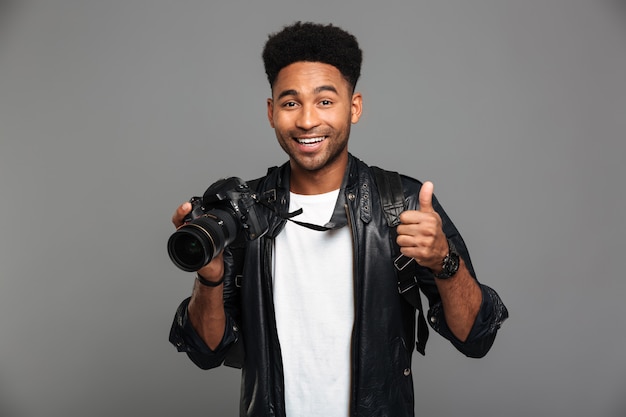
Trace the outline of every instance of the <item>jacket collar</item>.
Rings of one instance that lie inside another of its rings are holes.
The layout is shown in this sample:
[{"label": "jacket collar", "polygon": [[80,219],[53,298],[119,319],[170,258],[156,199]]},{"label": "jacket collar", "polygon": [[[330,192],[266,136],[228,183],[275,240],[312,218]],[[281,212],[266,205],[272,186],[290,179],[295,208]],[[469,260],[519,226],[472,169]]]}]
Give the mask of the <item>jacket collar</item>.
[{"label": "jacket collar", "polygon": [[[361,219],[367,223],[370,219],[369,201],[370,197],[369,192],[369,183],[368,176],[363,174],[359,168],[363,163],[351,154],[349,154],[347,167],[343,178],[341,187],[331,219],[323,226],[328,229],[337,229],[346,225],[348,221],[345,208],[346,204],[354,202],[360,194]],[[290,164],[287,162],[281,166],[268,174],[268,185],[271,189],[265,192],[270,198],[275,199],[274,203],[278,214],[277,219],[273,223],[270,234],[275,236],[279,233],[288,217],[289,197]],[[272,188],[272,184],[275,184],[275,188]]]}]

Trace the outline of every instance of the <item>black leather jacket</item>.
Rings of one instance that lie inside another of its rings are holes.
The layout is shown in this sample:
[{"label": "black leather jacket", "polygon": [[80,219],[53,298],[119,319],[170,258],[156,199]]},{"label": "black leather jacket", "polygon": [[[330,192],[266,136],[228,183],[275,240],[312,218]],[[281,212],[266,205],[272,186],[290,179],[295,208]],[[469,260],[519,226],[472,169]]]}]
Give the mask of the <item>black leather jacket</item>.
[{"label": "black leather jacket", "polygon": [[[416,311],[398,293],[395,271],[393,267],[388,228],[381,212],[378,195],[370,169],[367,165],[351,155],[336,211],[338,217],[347,220],[353,236],[354,258],[345,261],[354,262],[355,322],[352,340],[352,358],[351,417],[380,416],[401,417],[414,415],[414,394],[411,370],[411,359],[415,341]],[[274,315],[271,274],[273,239],[282,229],[286,220],[280,214],[288,209],[289,187],[289,164],[269,172],[256,186],[258,194],[272,199],[274,210],[260,206],[259,211],[269,219],[269,232],[261,238],[247,244],[242,276],[236,277],[241,270],[233,256],[237,248],[225,249],[225,278],[224,295],[227,318],[226,332],[220,345],[213,352],[200,340],[187,319],[188,298],[179,306],[170,333],[170,341],[181,351],[186,352],[197,366],[207,369],[224,364],[242,368],[243,381],[240,408],[240,416],[285,417],[282,364]],[[433,276],[421,282],[421,289],[429,301],[428,321],[432,328],[451,342],[458,350],[471,357],[481,357],[487,353],[503,320],[508,317],[508,313],[495,291],[481,284],[483,299],[480,311],[467,341],[463,343],[456,339],[446,325]],[[466,246],[455,227],[435,198],[432,205],[442,218],[444,232],[453,242],[471,273],[475,276]],[[403,176],[402,180],[409,209],[417,209],[420,182]]]}]

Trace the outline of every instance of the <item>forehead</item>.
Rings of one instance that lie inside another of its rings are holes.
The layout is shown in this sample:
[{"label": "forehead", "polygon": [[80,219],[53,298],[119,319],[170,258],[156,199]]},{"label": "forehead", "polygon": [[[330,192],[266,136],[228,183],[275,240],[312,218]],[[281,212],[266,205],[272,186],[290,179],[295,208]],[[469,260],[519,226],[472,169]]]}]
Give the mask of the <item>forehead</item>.
[{"label": "forehead", "polygon": [[295,62],[281,69],[275,81],[273,88],[273,94],[278,95],[287,90],[292,90],[301,93],[310,93],[323,86],[333,86],[339,93],[349,91],[349,85],[339,70],[332,65],[319,62]]}]

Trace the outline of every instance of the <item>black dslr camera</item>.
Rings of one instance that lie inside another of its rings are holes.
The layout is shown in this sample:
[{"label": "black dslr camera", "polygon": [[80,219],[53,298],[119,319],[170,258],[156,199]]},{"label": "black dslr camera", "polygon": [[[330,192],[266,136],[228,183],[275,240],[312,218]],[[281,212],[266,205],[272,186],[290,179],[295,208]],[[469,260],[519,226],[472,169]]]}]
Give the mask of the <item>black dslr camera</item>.
[{"label": "black dslr camera", "polygon": [[242,244],[247,240],[254,240],[265,234],[268,229],[267,219],[256,212],[257,196],[251,191],[246,183],[236,176],[217,181],[208,188],[202,197],[191,197],[192,210],[184,219],[184,224],[172,234],[168,241],[168,254],[176,266],[187,272],[195,272],[207,264],[227,246],[234,243]]}]

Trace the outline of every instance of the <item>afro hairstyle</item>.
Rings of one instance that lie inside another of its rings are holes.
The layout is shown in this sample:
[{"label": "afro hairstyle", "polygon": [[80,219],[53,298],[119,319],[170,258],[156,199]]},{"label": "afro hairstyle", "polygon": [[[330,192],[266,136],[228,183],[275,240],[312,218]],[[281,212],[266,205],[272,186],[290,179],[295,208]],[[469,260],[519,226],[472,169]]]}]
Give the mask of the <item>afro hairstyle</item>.
[{"label": "afro hairstyle", "polygon": [[262,54],[266,75],[272,88],[281,69],[295,62],[319,62],[331,65],[338,69],[354,90],[360,76],[362,59],[362,52],[355,37],[344,30],[331,24],[326,25],[309,22],[303,23],[299,21],[291,25],[285,26],[281,31],[269,35]]}]

